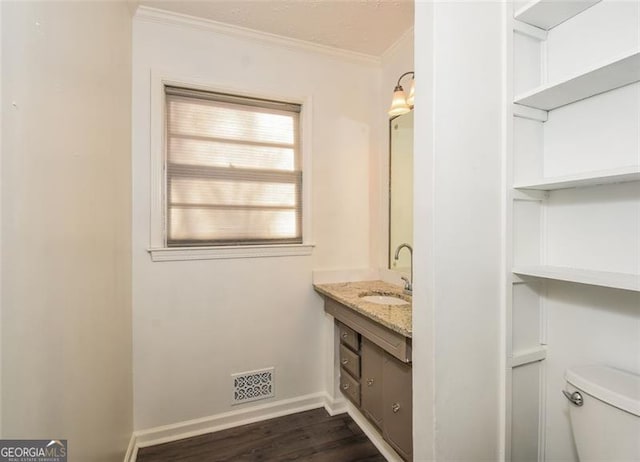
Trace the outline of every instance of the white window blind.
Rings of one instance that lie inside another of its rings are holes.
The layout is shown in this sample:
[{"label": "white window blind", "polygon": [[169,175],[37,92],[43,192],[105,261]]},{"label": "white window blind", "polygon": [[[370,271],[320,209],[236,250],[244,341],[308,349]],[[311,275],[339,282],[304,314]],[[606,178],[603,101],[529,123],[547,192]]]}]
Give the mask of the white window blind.
[{"label": "white window blind", "polygon": [[302,243],[302,180],[299,123],[300,105],[166,86],[166,160],[167,246],[243,245],[262,244],[287,244]]}]

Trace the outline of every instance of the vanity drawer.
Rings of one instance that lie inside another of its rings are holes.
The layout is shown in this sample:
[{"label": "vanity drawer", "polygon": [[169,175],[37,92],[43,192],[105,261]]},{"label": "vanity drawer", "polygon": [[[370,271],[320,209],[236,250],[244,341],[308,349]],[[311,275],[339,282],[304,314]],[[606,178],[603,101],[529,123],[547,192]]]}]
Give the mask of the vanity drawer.
[{"label": "vanity drawer", "polygon": [[340,389],[343,394],[357,406],[360,407],[360,384],[353,378],[349,374],[342,371],[340,375]]},{"label": "vanity drawer", "polygon": [[359,342],[358,333],[352,329],[342,323],[338,322],[339,334],[340,342],[353,350],[357,352],[359,349]]},{"label": "vanity drawer", "polygon": [[345,345],[341,344],[340,347],[340,363],[341,367],[350,373],[354,377],[357,379],[360,378],[360,356],[349,349]]}]

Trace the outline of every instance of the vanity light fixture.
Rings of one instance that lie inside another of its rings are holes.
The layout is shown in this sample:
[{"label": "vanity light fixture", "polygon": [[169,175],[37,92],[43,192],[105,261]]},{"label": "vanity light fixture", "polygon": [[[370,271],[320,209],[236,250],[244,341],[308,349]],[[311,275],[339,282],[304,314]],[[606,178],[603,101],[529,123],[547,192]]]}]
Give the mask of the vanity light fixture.
[{"label": "vanity light fixture", "polygon": [[[388,112],[389,116],[396,116],[410,112],[414,105],[415,83],[415,71],[409,71],[401,75],[394,90],[392,102],[391,106]],[[411,75],[411,81],[409,95],[407,96],[401,84],[401,79],[408,75]]]}]

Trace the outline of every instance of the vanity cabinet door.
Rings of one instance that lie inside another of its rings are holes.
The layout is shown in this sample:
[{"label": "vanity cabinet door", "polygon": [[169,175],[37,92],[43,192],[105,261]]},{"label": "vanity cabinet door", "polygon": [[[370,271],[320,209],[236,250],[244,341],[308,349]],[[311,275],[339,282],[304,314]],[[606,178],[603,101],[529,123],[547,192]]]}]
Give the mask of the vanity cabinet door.
[{"label": "vanity cabinet door", "polygon": [[412,370],[411,366],[400,361],[385,353],[383,360],[383,433],[385,438],[405,460],[412,460]]},{"label": "vanity cabinet door", "polygon": [[361,344],[361,408],[364,414],[376,425],[382,429],[383,407],[383,384],[382,378],[383,370],[383,361],[384,353],[382,349],[363,337]]}]

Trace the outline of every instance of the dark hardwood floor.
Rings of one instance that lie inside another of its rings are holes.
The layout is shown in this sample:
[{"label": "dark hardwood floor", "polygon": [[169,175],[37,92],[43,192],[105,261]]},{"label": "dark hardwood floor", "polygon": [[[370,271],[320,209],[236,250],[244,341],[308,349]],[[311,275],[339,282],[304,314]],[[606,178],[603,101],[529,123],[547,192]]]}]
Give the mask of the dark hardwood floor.
[{"label": "dark hardwood floor", "polygon": [[246,462],[263,461],[368,462],[385,462],[384,458],[350,417],[346,414],[330,417],[323,408],[273,419],[178,441],[140,449],[137,458],[137,462],[166,462],[170,461],[183,462],[210,461]]}]

